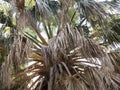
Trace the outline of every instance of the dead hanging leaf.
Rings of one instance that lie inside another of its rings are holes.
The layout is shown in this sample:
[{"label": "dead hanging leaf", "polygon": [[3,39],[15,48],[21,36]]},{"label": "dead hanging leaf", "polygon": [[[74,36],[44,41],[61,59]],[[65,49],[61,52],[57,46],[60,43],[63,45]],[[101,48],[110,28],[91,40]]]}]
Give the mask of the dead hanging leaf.
[{"label": "dead hanging leaf", "polygon": [[24,11],[25,1],[26,0],[16,0],[16,5],[19,11],[22,12]]},{"label": "dead hanging leaf", "polygon": [[67,90],[84,90],[82,85],[79,80],[80,79],[78,79],[74,77],[67,77],[67,78],[64,83],[65,83],[66,89]]},{"label": "dead hanging leaf", "polygon": [[19,18],[17,24],[18,22],[18,27],[21,28],[23,28],[26,24],[28,21],[28,17],[27,19],[26,13],[22,13]]}]

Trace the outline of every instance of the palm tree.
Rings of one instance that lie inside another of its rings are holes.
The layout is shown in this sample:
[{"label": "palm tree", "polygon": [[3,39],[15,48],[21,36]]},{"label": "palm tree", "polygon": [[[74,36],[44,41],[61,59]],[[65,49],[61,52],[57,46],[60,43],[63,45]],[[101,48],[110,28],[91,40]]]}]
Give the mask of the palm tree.
[{"label": "palm tree", "polygon": [[[120,84],[120,53],[118,49],[120,40],[119,41],[120,35],[119,31],[120,27],[119,25],[120,19],[119,21],[120,16],[116,12],[115,14],[107,12],[111,9],[115,9],[118,7],[113,7],[114,3],[110,2],[99,3],[93,0],[49,0],[11,0],[13,1],[6,0],[11,5],[8,14],[11,15],[10,19],[13,23],[12,16],[16,15],[14,22],[16,24],[8,27],[14,28],[14,32],[10,33],[12,36],[12,42],[10,43],[9,50],[7,54],[7,58],[2,64],[0,70],[1,72],[0,77],[1,87],[4,90],[63,90],[120,90]],[[110,47],[115,48],[112,51]]]}]

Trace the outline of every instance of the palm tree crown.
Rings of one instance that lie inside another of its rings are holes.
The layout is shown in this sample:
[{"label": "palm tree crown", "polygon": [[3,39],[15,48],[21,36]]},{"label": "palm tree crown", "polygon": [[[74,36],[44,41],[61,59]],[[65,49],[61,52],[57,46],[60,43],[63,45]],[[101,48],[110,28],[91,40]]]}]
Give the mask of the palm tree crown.
[{"label": "palm tree crown", "polygon": [[120,36],[120,16],[118,10],[119,10],[120,0],[114,0],[110,2],[107,1],[98,3],[94,0],[3,0],[9,6],[0,7],[0,23],[3,25],[0,29],[0,55],[0,89],[5,90],[120,90],[120,54],[119,50]]}]

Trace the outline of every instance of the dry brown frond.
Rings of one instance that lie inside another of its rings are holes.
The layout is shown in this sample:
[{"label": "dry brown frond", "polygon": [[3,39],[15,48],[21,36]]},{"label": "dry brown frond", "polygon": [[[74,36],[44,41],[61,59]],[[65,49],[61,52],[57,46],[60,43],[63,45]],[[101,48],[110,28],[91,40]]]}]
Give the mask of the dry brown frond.
[{"label": "dry brown frond", "polygon": [[13,73],[16,74],[20,71],[20,66],[26,62],[26,58],[28,58],[28,57],[31,53],[31,46],[32,46],[31,42],[27,39],[23,37],[20,35],[18,36],[14,39],[13,47],[12,45],[11,48],[11,49],[9,53],[8,57],[2,65],[1,67],[0,78],[0,79],[2,83],[2,87],[8,89],[10,88],[11,84],[11,77]]},{"label": "dry brown frond", "polygon": [[[77,29],[72,29],[67,23],[66,27],[61,30],[55,38],[50,39],[48,46],[42,46],[41,51],[41,53],[34,57],[34,60],[37,61],[36,63],[32,65],[28,68],[26,70],[27,73],[31,73],[32,74],[27,76],[31,78],[27,81],[28,85],[32,78],[38,76],[38,78],[31,84],[30,88],[43,90],[118,90],[120,89],[119,84],[120,80],[119,74],[116,73],[114,69],[114,65],[111,59],[104,49],[90,40],[91,39],[86,39],[85,37],[81,36]],[[86,60],[85,62],[81,60],[81,59],[85,59]],[[42,59],[41,61],[41,57],[44,57],[43,61]],[[86,63],[84,62],[88,63],[90,64],[85,64]],[[88,65],[91,64],[93,65]]]}]

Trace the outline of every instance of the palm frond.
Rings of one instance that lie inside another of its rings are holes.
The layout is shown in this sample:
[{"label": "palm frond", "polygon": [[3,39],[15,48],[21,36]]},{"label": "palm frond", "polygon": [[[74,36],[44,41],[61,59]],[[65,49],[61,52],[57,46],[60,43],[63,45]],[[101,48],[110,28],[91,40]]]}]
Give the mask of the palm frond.
[{"label": "palm frond", "polygon": [[20,36],[19,36],[15,38],[13,45],[11,48],[12,48],[9,53],[8,56],[7,60],[4,61],[6,62],[3,62],[2,66],[1,64],[0,80],[2,83],[2,87],[8,89],[10,89],[11,83],[11,76],[14,70],[14,73],[18,73],[20,70],[20,66],[26,62],[26,60],[24,59],[28,58],[28,55],[29,57],[31,50],[30,52],[31,45],[30,41],[25,39],[24,37]]},{"label": "palm frond", "polygon": [[38,0],[36,0],[36,2],[40,15],[44,18],[49,19],[50,18],[52,13],[51,14],[51,9],[50,8],[48,4],[47,6],[47,2],[42,1]]},{"label": "palm frond", "polygon": [[[117,74],[114,72],[114,68],[113,63],[111,59],[107,53],[99,46],[95,44],[90,40],[85,38],[86,37],[81,36],[77,29],[72,29],[67,23],[66,28],[65,28],[58,33],[58,36],[54,37],[55,38],[50,39],[48,46],[42,46],[42,50],[40,55],[36,57],[40,57],[37,61],[37,63],[26,70],[33,74],[29,75],[31,76],[27,75],[32,78],[38,76],[39,76],[38,79],[36,79],[30,87],[31,88],[35,89],[40,87],[41,90],[47,89],[48,87],[48,90],[58,90],[56,89],[65,90],[90,90],[88,89],[95,90],[97,89],[102,90],[100,89],[107,90],[113,90],[111,89],[119,90],[119,80],[116,79],[119,78],[119,74],[115,79],[114,74],[113,76],[110,74],[114,73]],[[87,60],[85,61],[92,64],[91,67],[89,64],[85,64],[80,58]],[[41,56],[45,58],[42,60],[38,60],[42,57]],[[98,58],[98,60],[96,59],[94,58]],[[37,85],[34,87],[32,86]],[[93,66],[94,64],[95,66],[95,67]],[[99,63],[99,68],[98,66]]]},{"label": "palm frond", "polygon": [[[90,21],[90,23],[93,27],[98,24],[98,25],[102,26],[103,28],[104,26],[104,22],[105,24],[104,19],[110,15],[108,14],[107,14],[102,5],[103,4],[98,3],[93,0],[81,0],[83,1],[79,0],[78,0],[77,4],[78,6],[78,10],[80,13],[81,17],[85,17],[86,18],[89,23]],[[95,24],[96,22],[97,24]]]}]

